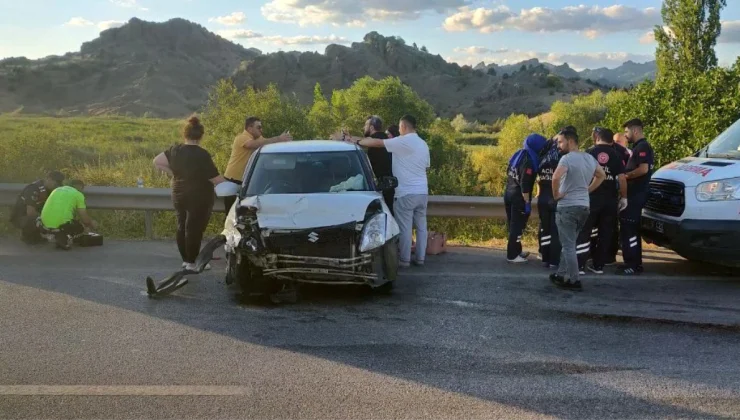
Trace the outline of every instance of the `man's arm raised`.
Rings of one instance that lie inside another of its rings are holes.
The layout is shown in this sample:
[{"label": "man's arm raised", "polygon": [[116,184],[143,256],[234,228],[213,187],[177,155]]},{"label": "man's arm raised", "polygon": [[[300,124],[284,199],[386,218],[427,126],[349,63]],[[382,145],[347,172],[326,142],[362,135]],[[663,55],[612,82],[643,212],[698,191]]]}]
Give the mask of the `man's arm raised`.
[{"label": "man's arm raised", "polygon": [[251,141],[247,141],[242,145],[246,149],[255,150],[265,145],[282,142],[287,142],[293,140],[292,136],[289,130],[283,133],[279,136],[274,137],[270,138],[264,138],[256,139]]}]

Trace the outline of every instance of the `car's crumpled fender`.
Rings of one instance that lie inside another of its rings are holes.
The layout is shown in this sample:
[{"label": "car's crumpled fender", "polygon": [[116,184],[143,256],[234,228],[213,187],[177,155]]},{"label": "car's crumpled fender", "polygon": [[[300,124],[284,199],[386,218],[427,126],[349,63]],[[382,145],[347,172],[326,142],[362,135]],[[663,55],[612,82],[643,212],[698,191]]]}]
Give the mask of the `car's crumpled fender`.
[{"label": "car's crumpled fender", "polygon": [[[399,226],[379,193],[369,192],[344,192],[342,193],[286,194],[263,195],[248,197],[241,200],[238,205],[242,207],[246,206],[256,209],[257,223],[261,229],[278,230],[300,230],[318,227],[334,226],[354,222],[364,222],[368,207],[374,202],[379,202],[383,212],[387,215],[386,232],[386,242],[400,234]],[[224,234],[230,242],[236,239],[236,233],[234,227],[234,208],[232,208],[226,220]]]}]

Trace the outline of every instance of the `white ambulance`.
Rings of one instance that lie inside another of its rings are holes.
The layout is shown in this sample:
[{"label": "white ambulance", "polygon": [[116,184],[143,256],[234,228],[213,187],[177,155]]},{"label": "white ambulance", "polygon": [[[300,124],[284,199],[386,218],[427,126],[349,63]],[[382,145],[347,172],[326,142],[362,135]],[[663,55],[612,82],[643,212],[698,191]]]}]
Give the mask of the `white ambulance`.
[{"label": "white ambulance", "polygon": [[642,215],[642,233],[644,241],[673,250],[686,259],[733,267],[740,267],[740,119],[692,157],[688,157],[666,165],[652,175],[648,200]]}]

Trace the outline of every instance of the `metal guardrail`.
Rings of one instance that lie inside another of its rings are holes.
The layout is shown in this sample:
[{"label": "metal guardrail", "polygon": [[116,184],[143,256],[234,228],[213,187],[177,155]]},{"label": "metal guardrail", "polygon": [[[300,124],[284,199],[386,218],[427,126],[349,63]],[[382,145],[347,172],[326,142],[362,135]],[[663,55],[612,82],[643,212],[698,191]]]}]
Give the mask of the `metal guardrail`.
[{"label": "metal guardrail", "polygon": [[[116,210],[138,210],[145,211],[147,237],[151,238],[153,230],[152,223],[152,211],[174,211],[171,199],[171,190],[167,188],[105,187],[91,186],[85,188],[86,203],[88,208],[93,209]],[[434,195],[429,197],[428,206],[428,216],[433,217],[462,218],[483,218],[506,219],[503,197],[440,196]],[[0,206],[12,206],[25,184],[16,184],[0,183]],[[217,201],[213,211],[223,212],[223,206]],[[532,216],[536,216],[536,198],[532,206]]]}]

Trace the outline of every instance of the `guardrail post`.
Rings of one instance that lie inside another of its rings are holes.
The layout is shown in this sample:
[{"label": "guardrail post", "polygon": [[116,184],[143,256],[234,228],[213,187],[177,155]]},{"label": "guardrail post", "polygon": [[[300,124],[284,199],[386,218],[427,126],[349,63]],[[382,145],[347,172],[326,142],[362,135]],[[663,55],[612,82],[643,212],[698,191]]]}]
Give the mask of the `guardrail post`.
[{"label": "guardrail post", "polygon": [[154,239],[153,226],[153,215],[151,210],[145,210],[145,231],[147,239]]}]

